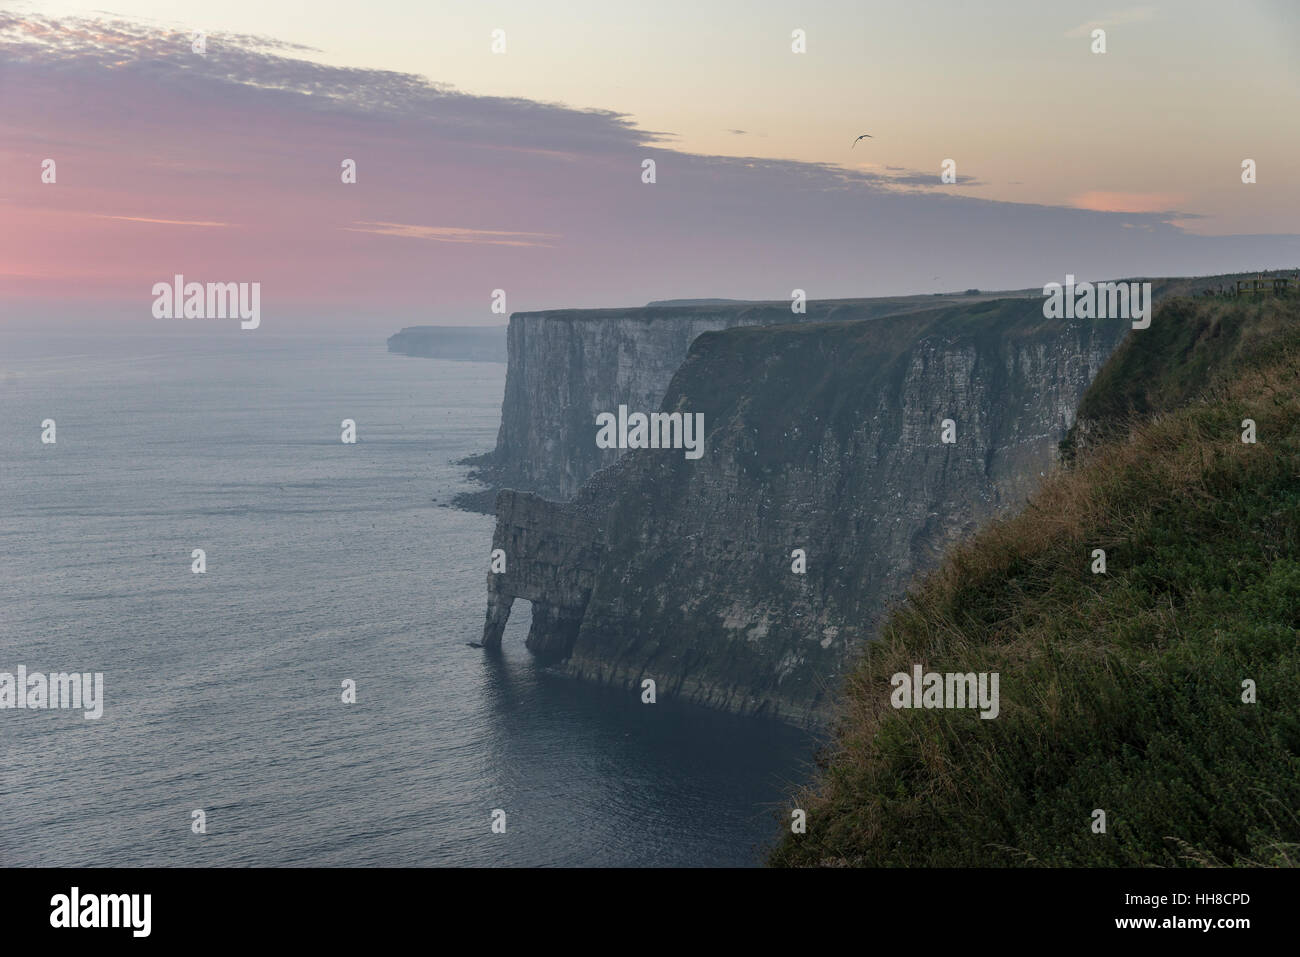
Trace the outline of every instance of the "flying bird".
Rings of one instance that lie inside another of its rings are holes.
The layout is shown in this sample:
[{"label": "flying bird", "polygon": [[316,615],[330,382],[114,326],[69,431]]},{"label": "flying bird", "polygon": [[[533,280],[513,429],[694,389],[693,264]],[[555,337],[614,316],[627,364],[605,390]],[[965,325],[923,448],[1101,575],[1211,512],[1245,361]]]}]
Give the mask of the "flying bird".
[{"label": "flying bird", "polygon": [[856,138],[851,146],[851,148],[855,147],[857,142],[864,138],[875,138],[868,134],[862,134]]}]

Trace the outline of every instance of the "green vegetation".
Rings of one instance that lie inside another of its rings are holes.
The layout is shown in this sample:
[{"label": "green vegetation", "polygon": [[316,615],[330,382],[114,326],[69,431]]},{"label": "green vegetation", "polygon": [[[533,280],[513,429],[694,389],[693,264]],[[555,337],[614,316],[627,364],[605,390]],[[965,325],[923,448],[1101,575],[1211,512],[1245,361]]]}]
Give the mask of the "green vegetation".
[{"label": "green vegetation", "polygon": [[[994,524],[957,549],[898,606],[844,685],[840,722],[816,783],[793,803],[807,811],[807,834],[787,834],[771,856],[776,865],[957,866],[1290,866],[1300,861],[1300,303],[1295,298],[1237,302],[1173,299],[1158,310],[1150,330],[1131,332],[1080,404],[1080,426],[1064,445],[1072,466],[1050,477],[1022,513]],[[937,672],[1000,672],[1001,715],[984,721],[975,710],[896,710],[890,706],[890,676],[917,664]],[[1255,420],[1258,444],[1242,443],[1242,419]],[[1107,574],[1092,574],[1092,551],[1105,549]],[[1092,833],[1093,809],[1106,810],[1107,833]],[[1257,685],[1258,704],[1242,703],[1245,679]]]}]

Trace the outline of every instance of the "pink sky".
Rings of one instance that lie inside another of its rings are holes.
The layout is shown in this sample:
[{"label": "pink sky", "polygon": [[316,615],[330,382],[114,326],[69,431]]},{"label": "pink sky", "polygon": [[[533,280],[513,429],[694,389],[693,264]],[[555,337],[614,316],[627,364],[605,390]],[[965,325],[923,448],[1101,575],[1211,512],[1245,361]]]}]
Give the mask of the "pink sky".
[{"label": "pink sky", "polygon": [[[666,149],[620,114],[460,93],[402,73],[338,68],[294,59],[294,51],[251,40],[210,37],[205,57],[191,52],[188,36],[129,25],[0,17],[0,318],[33,313],[150,318],[151,286],[182,272],[191,281],[261,282],[264,327],[278,320],[365,321],[384,329],[403,323],[500,323],[489,311],[492,289],[505,288],[509,310],[641,304],[650,299],[684,297],[787,298],[796,286],[819,298],[1041,285],[1065,277],[1185,274],[1297,264],[1297,236],[1192,237],[1175,226],[1180,198],[1080,192],[1075,208],[995,202],[945,194],[931,171],[854,172],[816,163],[697,155]],[[344,158],[357,161],[357,184],[339,181]],[[640,181],[645,157],[657,161],[657,183]],[[57,183],[41,183],[41,162],[57,162]]]}]

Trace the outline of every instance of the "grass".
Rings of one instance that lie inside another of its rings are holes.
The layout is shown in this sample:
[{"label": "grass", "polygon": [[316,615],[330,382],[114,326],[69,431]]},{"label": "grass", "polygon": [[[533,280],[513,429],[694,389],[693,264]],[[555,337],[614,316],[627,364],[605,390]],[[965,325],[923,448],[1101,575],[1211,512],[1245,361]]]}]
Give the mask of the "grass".
[{"label": "grass", "polygon": [[[1024,512],[990,526],[958,548],[897,607],[843,686],[839,723],[818,778],[792,805],[808,811],[807,834],[787,834],[770,856],[775,865],[956,866],[1289,866],[1300,862],[1300,355],[1300,302],[1273,299],[1257,302],[1173,300],[1159,310],[1150,329],[1131,332],[1079,407],[1088,441],[1066,440],[1071,466],[1049,477]],[[1000,672],[1001,716],[983,721],[975,710],[894,710],[889,677],[916,664],[938,672]],[[1257,444],[1240,441],[1244,418],[1256,420]],[[1105,549],[1107,573],[1092,574],[1092,551]],[[1106,811],[1106,833],[1092,832],[1093,810]],[[1256,683],[1258,702],[1242,703],[1245,679]]]}]

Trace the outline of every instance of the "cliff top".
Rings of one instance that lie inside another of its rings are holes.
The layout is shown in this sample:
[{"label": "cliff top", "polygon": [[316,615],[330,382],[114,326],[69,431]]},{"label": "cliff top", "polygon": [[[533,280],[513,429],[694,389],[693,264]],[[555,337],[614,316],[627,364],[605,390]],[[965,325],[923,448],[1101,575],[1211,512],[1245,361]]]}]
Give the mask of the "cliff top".
[{"label": "cliff top", "polygon": [[[764,301],[715,300],[692,302],[665,300],[643,306],[616,308],[560,309],[513,313],[512,317],[581,321],[604,321],[629,318],[650,321],[658,321],[702,314],[725,315],[778,311],[790,314],[790,299]],[[895,312],[910,308],[920,310],[984,300],[1011,298],[1041,297],[1041,289],[992,292],[951,293],[886,297],[819,300],[808,299],[808,316],[826,315],[829,321],[852,318],[867,318],[882,311]]]},{"label": "cliff top", "polygon": [[[710,315],[732,315],[754,311],[790,310],[790,299],[742,300],[714,298],[702,299],[656,300],[642,306],[587,308],[568,308],[514,312],[511,317],[595,322],[621,319],[662,320],[706,313]],[[876,315],[925,310],[951,305],[967,305],[973,302],[1006,299],[1041,298],[1043,289],[1039,287],[988,291],[973,289],[964,291],[894,296],[807,300],[808,316],[826,315],[827,321],[872,317]],[[1294,276],[1297,270],[1264,270],[1186,277],[1134,277],[1107,279],[1080,275],[1077,279],[1095,282],[1151,282],[1153,294],[1157,300],[1199,294],[1206,290],[1229,286],[1239,278]],[[1064,282],[1065,276],[1056,276],[1045,281]]]}]

